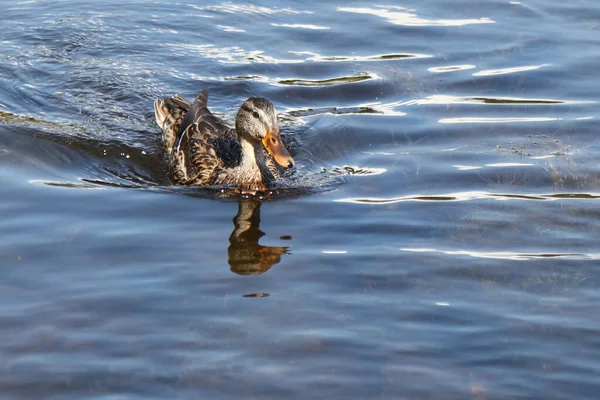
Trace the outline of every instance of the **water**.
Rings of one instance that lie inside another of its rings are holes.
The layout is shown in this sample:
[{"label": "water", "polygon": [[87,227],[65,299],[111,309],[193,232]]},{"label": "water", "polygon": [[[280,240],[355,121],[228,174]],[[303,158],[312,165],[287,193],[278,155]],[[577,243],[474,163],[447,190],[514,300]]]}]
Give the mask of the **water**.
[{"label": "water", "polygon": [[[8,399],[296,398],[597,399],[600,364],[599,279],[597,230],[600,222],[597,110],[600,8],[596,2],[414,1],[383,5],[351,0],[315,4],[286,0],[251,3],[94,2],[84,1],[3,2],[0,55],[0,179],[2,186],[0,301],[0,397]],[[285,183],[290,187],[264,200],[219,198],[219,190],[172,187],[168,178],[152,108],[153,99],[177,93],[191,99],[201,89],[209,89],[211,109],[230,122],[243,99],[256,94],[271,99],[279,111],[282,129],[294,150],[297,168]]]}]

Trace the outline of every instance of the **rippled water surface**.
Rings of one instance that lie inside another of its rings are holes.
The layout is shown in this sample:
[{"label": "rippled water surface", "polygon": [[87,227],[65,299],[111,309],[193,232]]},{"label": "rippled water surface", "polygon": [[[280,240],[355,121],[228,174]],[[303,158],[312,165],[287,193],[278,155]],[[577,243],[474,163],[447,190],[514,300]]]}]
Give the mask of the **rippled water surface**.
[{"label": "rippled water surface", "polygon": [[[412,1],[375,4],[364,1],[303,2],[288,0],[250,2],[88,1],[1,1],[0,46],[0,233],[0,397],[8,399],[199,399],[307,399],[598,399],[600,367],[599,259],[600,194],[598,124],[600,5],[597,1]],[[282,189],[266,199],[220,199],[219,190],[175,187],[169,180],[152,105],[154,99],[178,93],[192,99],[201,88],[209,90],[212,111],[230,122],[243,99],[257,95],[269,98],[280,112],[281,128],[298,164]]]}]

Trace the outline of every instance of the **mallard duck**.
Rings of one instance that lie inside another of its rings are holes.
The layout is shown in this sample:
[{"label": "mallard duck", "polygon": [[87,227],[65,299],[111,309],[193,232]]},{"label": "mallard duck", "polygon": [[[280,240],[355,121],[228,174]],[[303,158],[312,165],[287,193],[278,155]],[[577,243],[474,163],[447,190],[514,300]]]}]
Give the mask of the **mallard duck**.
[{"label": "mallard duck", "polygon": [[155,101],[154,106],[156,121],[162,130],[164,147],[170,166],[172,177],[176,184],[186,185],[207,186],[228,184],[239,185],[248,190],[254,191],[267,189],[270,183],[277,179],[279,175],[277,164],[285,168],[291,168],[296,164],[281,141],[277,115],[273,104],[265,98],[255,97],[250,98],[241,105],[235,120],[235,129],[231,128],[222,120],[211,113],[208,108],[208,93],[202,90],[193,103],[178,95]]}]

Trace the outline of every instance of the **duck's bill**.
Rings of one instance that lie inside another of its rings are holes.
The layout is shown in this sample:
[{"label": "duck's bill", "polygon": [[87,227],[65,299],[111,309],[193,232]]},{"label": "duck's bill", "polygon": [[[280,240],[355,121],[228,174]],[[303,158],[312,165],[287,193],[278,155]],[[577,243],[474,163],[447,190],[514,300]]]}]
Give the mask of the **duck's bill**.
[{"label": "duck's bill", "polygon": [[276,163],[283,167],[288,168],[294,167],[295,163],[293,159],[285,148],[280,138],[279,130],[270,130],[267,134],[262,140],[263,144],[268,152],[274,159]]}]

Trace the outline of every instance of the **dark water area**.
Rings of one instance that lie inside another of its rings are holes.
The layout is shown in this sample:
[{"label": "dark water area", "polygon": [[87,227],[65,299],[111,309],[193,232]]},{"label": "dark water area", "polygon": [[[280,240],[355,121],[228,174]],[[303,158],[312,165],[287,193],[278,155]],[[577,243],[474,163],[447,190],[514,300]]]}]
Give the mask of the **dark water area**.
[{"label": "dark water area", "polygon": [[[282,399],[597,399],[600,388],[600,246],[597,235],[600,219],[598,108],[600,45],[600,3],[593,1],[409,1],[375,5],[364,1],[301,2],[284,0],[251,2],[83,1],[2,1],[3,20],[0,29],[0,234],[0,399]],[[170,181],[153,112],[153,100],[178,93],[191,99],[202,89],[209,90],[211,110],[231,123],[241,102],[251,96],[267,96],[279,111],[282,133],[295,156],[296,168],[267,199],[221,198],[221,189],[176,187]]]}]

